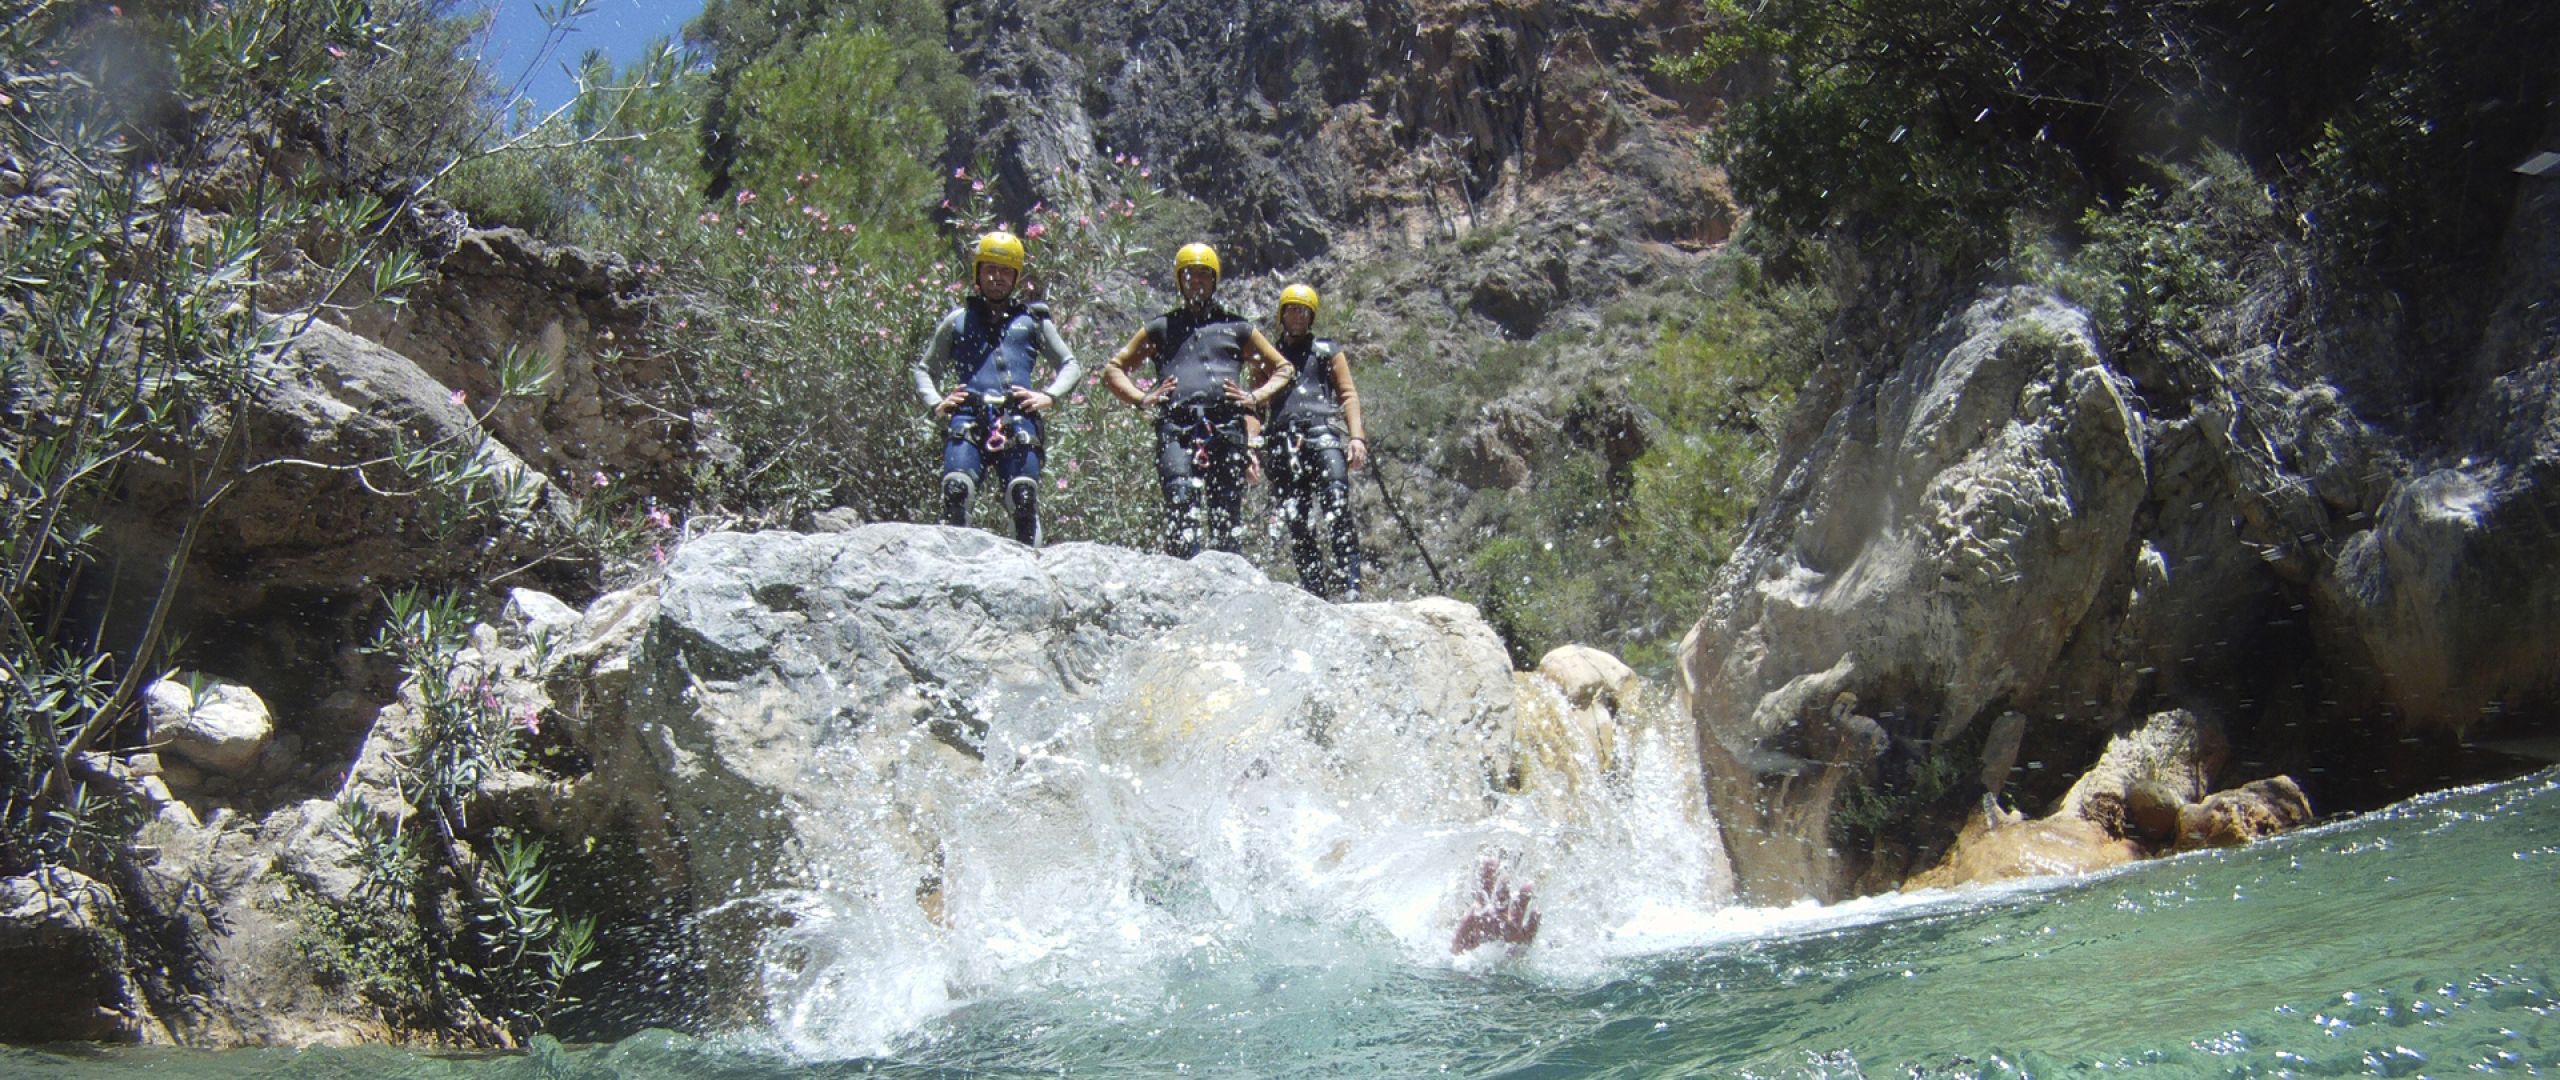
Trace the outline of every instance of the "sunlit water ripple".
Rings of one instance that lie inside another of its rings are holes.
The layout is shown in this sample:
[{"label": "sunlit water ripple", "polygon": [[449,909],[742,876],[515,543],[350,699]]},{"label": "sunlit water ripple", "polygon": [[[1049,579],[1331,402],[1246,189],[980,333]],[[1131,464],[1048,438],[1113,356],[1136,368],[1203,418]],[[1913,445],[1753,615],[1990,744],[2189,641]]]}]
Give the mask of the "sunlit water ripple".
[{"label": "sunlit water ripple", "polygon": [[39,1077],[684,1077],[1343,1076],[1659,1077],[2358,1076],[2548,1075],[2560,1071],[2560,919],[2560,771],[2431,797],[2240,850],[2192,854],[2097,877],[1775,910],[1729,909],[1663,932],[1649,950],[1579,965],[1521,961],[1478,968],[1422,963],[1391,937],[1312,920],[1273,920],[1110,979],[998,996],[962,1005],[903,1037],[889,1053],[820,1062],[777,1052],[770,1037],[701,1039],[655,1032],[600,1046],[542,1046],[527,1054],[453,1058],[378,1049],[210,1053],[160,1050],[0,1051],[0,1075]]}]

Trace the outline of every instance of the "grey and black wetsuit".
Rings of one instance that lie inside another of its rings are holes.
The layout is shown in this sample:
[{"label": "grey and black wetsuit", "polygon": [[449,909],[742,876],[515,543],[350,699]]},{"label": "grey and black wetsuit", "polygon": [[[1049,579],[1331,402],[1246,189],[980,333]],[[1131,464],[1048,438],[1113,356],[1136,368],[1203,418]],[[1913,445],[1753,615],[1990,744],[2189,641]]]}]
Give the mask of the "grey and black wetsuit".
[{"label": "grey and black wetsuit", "polygon": [[1057,367],[1045,393],[1060,400],[1081,380],[1082,370],[1043,304],[991,303],[974,296],[940,320],[910,373],[927,410],[938,408],[944,396],[934,377],[937,368],[971,396],[944,421],[943,462],[944,524],[965,525],[975,489],[990,464],[1004,481],[1016,539],[1036,547],[1042,540],[1037,504],[1038,480],[1042,472],[1045,441],[1041,418],[1020,409],[1011,394],[1016,388],[1033,387],[1038,361],[1044,356]]}]

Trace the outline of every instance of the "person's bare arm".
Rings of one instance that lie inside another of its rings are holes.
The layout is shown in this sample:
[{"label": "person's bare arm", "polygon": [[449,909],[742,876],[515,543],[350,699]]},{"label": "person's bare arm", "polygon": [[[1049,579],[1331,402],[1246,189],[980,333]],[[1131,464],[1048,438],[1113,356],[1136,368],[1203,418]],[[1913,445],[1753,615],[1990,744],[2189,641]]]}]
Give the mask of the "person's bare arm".
[{"label": "person's bare arm", "polygon": [[1246,405],[1257,408],[1278,395],[1297,375],[1295,368],[1259,330],[1250,330],[1247,345],[1249,352],[1248,374],[1256,379],[1256,385],[1247,395]]},{"label": "person's bare arm", "polygon": [[1144,407],[1151,397],[1162,395],[1162,388],[1152,395],[1139,389],[1130,373],[1139,364],[1154,356],[1154,344],[1150,333],[1142,328],[1108,361],[1102,371],[1102,378],[1105,388],[1118,399],[1133,406]]},{"label": "person's bare arm", "polygon": [[1349,436],[1349,444],[1346,450],[1347,465],[1354,470],[1364,468],[1368,459],[1368,450],[1360,402],[1347,354],[1337,349],[1331,358],[1330,372]]}]

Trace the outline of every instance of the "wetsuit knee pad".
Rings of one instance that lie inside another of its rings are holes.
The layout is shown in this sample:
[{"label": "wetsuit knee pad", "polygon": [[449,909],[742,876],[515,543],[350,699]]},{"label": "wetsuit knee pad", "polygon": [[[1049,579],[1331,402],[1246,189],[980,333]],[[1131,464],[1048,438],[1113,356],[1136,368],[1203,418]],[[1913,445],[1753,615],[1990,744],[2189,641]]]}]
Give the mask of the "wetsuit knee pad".
[{"label": "wetsuit knee pad", "polygon": [[1030,546],[1040,547],[1042,538],[1038,512],[1038,483],[1036,478],[1026,476],[1013,478],[1006,485],[1005,498],[1011,512],[1017,541]]},{"label": "wetsuit knee pad", "polygon": [[950,472],[943,475],[942,490],[944,501],[944,523],[950,525],[966,525],[969,509],[974,497],[975,479],[966,473]]}]

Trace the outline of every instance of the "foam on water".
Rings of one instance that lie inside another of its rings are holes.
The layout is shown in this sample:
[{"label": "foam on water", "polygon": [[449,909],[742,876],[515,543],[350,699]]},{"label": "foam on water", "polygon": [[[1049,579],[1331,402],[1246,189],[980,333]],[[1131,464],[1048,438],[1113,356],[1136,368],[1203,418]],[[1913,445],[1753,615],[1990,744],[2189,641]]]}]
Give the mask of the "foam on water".
[{"label": "foam on water", "polygon": [[[1221,955],[1331,949],[1421,970],[1515,969],[1561,979],[1596,976],[1614,958],[1676,946],[1730,928],[1731,874],[1700,801],[1695,753],[1664,724],[1630,725],[1604,762],[1585,746],[1574,793],[1508,791],[1426,717],[1343,717],[1324,725],[1192,732],[1158,741],[1115,730],[1107,717],[993,705],[978,757],[848,752],[819,766],[839,790],[867,792],[879,805],[807,854],[820,885],[773,891],[753,902],[780,916],[761,953],[769,1039],[796,1058],[824,1060],[884,1053],[953,1010],[1020,995],[1133,990]],[[1453,956],[1450,938],[1489,859],[1512,881],[1535,886],[1541,933],[1525,948],[1492,945]]]}]

